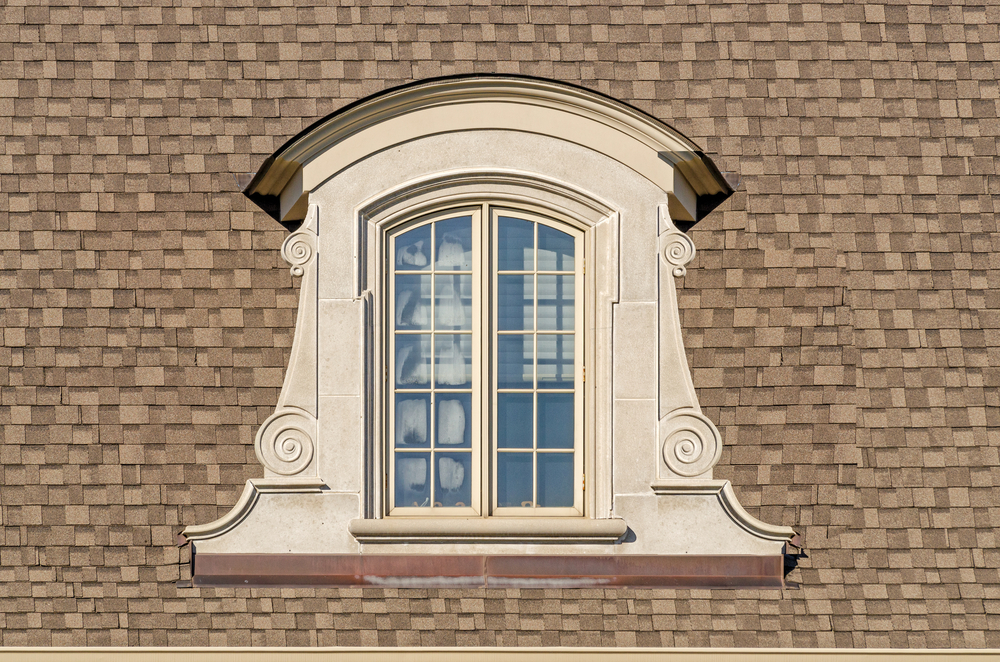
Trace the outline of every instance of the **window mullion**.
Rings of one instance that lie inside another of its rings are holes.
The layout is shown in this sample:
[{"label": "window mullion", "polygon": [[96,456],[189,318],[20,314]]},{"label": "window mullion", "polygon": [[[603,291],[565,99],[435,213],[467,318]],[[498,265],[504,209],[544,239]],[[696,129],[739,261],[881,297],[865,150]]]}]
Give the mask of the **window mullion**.
[{"label": "window mullion", "polygon": [[485,203],[480,207],[478,254],[474,256],[474,269],[478,269],[479,303],[479,313],[478,338],[481,358],[479,380],[481,414],[480,419],[479,451],[480,455],[480,514],[485,518],[493,512],[494,478],[493,444],[495,421],[494,357],[493,326],[490,319],[496,319],[495,302],[491,295],[494,285],[495,275],[493,249],[495,242],[493,236],[493,223],[489,206]]}]

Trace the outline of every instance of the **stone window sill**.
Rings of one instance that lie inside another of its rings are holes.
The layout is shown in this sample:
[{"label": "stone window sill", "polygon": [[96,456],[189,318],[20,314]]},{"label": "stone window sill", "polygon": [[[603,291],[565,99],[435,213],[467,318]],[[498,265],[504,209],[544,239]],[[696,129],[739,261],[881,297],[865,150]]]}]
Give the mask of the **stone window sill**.
[{"label": "stone window sill", "polygon": [[384,519],[353,519],[349,525],[349,532],[361,543],[406,543],[423,542],[432,543],[455,542],[508,542],[512,543],[533,542],[566,543],[616,543],[623,537],[628,529],[624,519],[542,518],[457,518],[451,519],[388,518]]}]

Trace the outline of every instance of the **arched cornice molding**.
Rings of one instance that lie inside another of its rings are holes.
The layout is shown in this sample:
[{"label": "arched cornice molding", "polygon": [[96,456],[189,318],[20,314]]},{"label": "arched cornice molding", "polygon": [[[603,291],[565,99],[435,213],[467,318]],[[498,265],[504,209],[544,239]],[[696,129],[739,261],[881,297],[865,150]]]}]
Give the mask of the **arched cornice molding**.
[{"label": "arched cornice molding", "polygon": [[479,75],[432,79],[388,90],[345,107],[310,126],[271,155],[243,191],[247,196],[280,222],[293,224],[305,217],[309,193],[339,172],[369,155],[409,141],[441,133],[487,130],[506,130],[546,135],[593,149],[633,169],[668,193],[671,216],[678,225],[690,227],[733,193],[733,187],[699,147],[675,129],[637,109],[593,91],[559,82],[525,77]]}]

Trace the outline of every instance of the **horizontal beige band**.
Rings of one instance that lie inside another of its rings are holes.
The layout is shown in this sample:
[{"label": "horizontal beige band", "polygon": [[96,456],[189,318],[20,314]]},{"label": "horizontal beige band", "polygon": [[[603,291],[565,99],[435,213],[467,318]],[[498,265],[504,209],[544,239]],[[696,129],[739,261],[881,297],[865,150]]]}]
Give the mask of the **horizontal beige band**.
[{"label": "horizontal beige band", "polygon": [[954,662],[1000,658],[1000,650],[904,650],[868,649],[864,650],[822,649],[727,649],[553,648],[440,648],[233,648],[130,648],[124,647],[80,648],[9,648],[0,648],[0,662],[382,662],[499,662],[507,660],[522,662],[712,662],[719,660],[726,662],[909,662]]}]

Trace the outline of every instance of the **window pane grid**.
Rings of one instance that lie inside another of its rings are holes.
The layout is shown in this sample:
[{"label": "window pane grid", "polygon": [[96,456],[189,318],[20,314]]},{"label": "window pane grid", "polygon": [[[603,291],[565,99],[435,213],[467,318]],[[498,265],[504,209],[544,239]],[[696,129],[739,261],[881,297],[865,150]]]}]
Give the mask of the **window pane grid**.
[{"label": "window pane grid", "polygon": [[473,449],[471,441],[473,386],[472,373],[473,317],[472,216],[462,216],[430,222],[396,235],[392,244],[396,255],[394,273],[390,279],[390,305],[394,311],[394,428],[392,466],[393,508],[473,508]]},{"label": "window pane grid", "polygon": [[[498,341],[496,352],[496,446],[494,452],[496,483],[495,505],[499,508],[571,507],[575,502],[575,468],[576,368],[578,361],[574,351],[576,272],[565,270],[567,264],[575,268],[575,240],[572,236],[534,221],[498,216],[495,225],[498,267],[494,279],[497,301],[495,308]],[[549,414],[562,428],[561,433],[550,431]],[[559,263],[563,270],[542,270],[545,263]],[[541,402],[548,402],[546,420],[540,420]],[[504,269],[505,264],[523,262],[520,269]],[[543,244],[556,249],[543,256]],[[555,408],[551,401],[553,397],[562,400]],[[515,314],[518,318],[506,319],[503,314]]]},{"label": "window pane grid", "polygon": [[[481,515],[583,514],[580,500],[582,396],[578,386],[583,346],[575,340],[582,320],[577,300],[582,282],[576,259],[583,239],[531,218],[490,213],[484,204],[479,214],[439,217],[394,234],[391,239],[392,267],[388,272],[391,344],[388,378],[393,380],[390,414],[390,509],[412,516],[437,508],[441,514],[464,515],[478,512],[480,497],[495,508]],[[492,357],[493,370],[477,368],[479,353]],[[479,411],[490,412],[488,426],[480,428]],[[477,276],[479,250],[484,268],[490,271]]]}]

